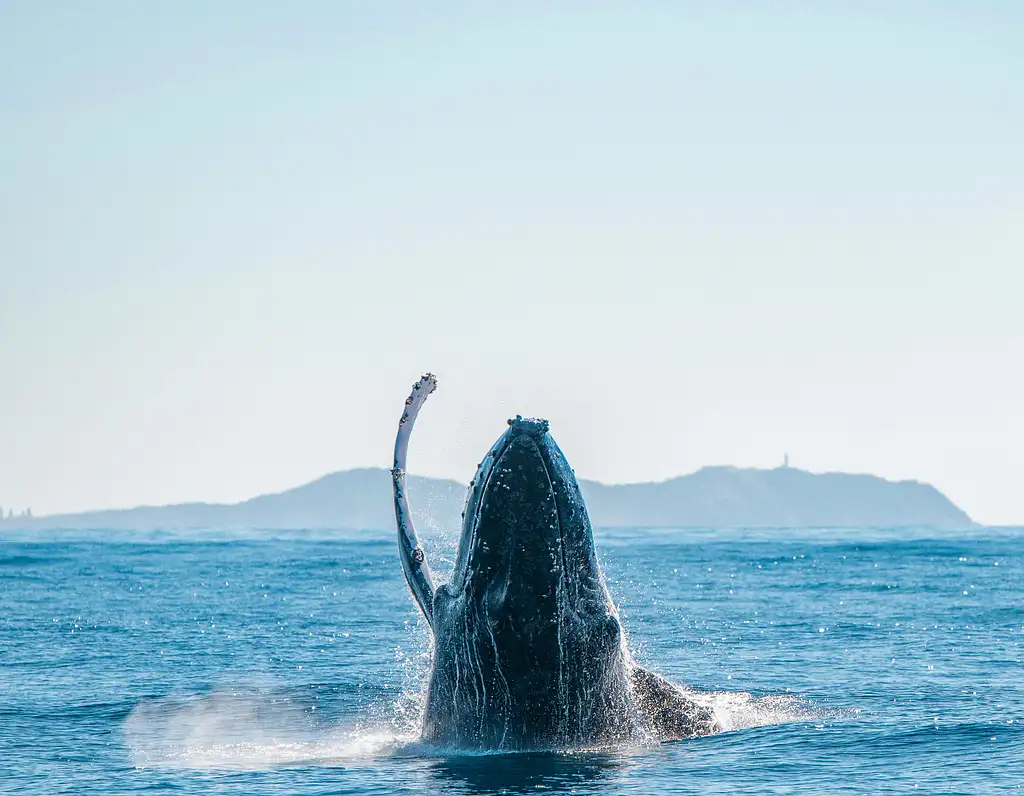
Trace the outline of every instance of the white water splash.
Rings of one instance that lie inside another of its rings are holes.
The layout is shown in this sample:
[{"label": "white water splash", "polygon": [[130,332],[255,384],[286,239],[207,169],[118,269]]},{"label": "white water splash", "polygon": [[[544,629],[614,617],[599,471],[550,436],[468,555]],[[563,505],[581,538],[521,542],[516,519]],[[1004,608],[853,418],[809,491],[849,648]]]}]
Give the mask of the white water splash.
[{"label": "white water splash", "polygon": [[[425,747],[419,744],[416,700],[401,700],[390,706],[394,713],[342,726],[315,726],[306,710],[289,699],[221,689],[201,696],[171,697],[141,703],[130,714],[123,727],[124,741],[136,767],[202,770],[255,770],[304,765],[350,765],[359,761],[397,755],[444,754],[444,750]],[[722,732],[793,722],[807,722],[842,718],[838,711],[826,711],[790,694],[757,697],[745,692],[686,692],[689,698],[712,709]]]},{"label": "white water splash", "polygon": [[123,730],[125,743],[136,767],[200,769],[263,769],[293,765],[332,765],[393,754],[416,740],[416,735],[381,722],[379,726],[359,723],[349,727],[315,727],[305,710],[287,700],[229,691],[215,691],[198,697],[160,699],[139,704],[127,718]]},{"label": "white water splash", "polygon": [[790,695],[769,695],[756,697],[747,692],[705,692],[687,691],[686,695],[699,704],[709,707],[713,710],[715,720],[723,732],[727,732],[755,727],[800,722],[811,722],[843,718],[836,710],[825,710],[803,699]]}]

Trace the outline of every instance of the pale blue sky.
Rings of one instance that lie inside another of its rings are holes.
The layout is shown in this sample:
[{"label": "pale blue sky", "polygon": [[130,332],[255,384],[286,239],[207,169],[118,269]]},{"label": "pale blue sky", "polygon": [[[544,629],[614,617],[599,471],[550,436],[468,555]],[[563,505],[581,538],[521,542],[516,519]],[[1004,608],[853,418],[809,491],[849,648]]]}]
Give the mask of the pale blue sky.
[{"label": "pale blue sky", "polygon": [[46,512],[191,500],[236,500],[352,466],[388,464],[397,417],[410,383],[426,368],[438,373],[442,387],[424,411],[410,450],[412,470],[466,480],[511,413],[545,415],[580,476],[609,481],[659,480],[710,464],[774,467],[788,451],[795,466],[931,481],[981,522],[1024,523],[1024,125],[1024,4],[1012,2],[719,3],[46,3],[0,1],[0,505]]}]

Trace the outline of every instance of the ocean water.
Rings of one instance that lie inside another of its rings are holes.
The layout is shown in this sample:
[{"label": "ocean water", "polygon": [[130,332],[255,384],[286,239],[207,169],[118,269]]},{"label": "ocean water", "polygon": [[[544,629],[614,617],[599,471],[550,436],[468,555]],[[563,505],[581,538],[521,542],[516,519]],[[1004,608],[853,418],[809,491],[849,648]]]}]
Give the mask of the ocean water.
[{"label": "ocean water", "polygon": [[[980,531],[954,537],[917,530],[710,531],[599,531],[598,552],[636,657],[654,670],[705,693],[727,730],[709,738],[615,751],[465,756],[425,747],[415,738],[429,663],[429,636],[404,585],[392,535],[327,533],[0,533],[0,792],[33,794],[214,793],[228,794],[485,793],[667,794],[672,793],[992,793],[1024,789],[1024,531]],[[427,553],[436,570],[450,566],[456,538],[433,536]]]}]

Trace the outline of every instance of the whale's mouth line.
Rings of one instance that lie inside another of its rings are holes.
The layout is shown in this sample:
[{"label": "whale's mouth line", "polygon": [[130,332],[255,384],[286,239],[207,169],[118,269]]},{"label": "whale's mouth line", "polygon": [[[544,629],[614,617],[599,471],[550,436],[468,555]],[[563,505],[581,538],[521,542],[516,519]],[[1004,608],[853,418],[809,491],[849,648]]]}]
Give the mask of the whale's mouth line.
[{"label": "whale's mouth line", "polygon": [[[474,562],[477,531],[480,516],[483,506],[483,497],[486,493],[495,472],[496,466],[507,449],[511,440],[506,440],[499,452],[495,455],[494,462],[487,472],[483,483],[479,486],[481,498],[476,503],[472,520],[470,537],[466,540],[462,540],[467,546],[466,562],[462,570],[460,582],[457,589],[454,593],[462,593],[467,587]],[[452,587],[457,586],[453,582]]]}]

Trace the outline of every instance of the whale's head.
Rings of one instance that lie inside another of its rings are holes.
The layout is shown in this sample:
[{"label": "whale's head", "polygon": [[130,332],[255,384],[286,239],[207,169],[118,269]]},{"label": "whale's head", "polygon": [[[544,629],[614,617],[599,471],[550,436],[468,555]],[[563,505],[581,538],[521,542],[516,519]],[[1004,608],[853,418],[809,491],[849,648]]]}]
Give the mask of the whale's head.
[{"label": "whale's head", "polygon": [[548,421],[515,417],[482,461],[469,490],[457,558],[450,582],[438,587],[434,600],[435,659],[424,735],[439,741],[491,748],[527,748],[620,734],[622,728],[605,725],[628,720],[628,662],[620,624],[599,569],[591,525],[577,479],[550,432]]},{"label": "whale's head", "polygon": [[457,595],[475,602],[490,616],[502,617],[527,640],[542,636],[566,610],[589,617],[596,612],[606,634],[618,634],[617,625],[597,563],[592,529],[577,479],[552,436],[547,420],[516,417],[483,459],[471,484],[463,518],[463,527],[453,577],[442,593],[441,602]]}]

